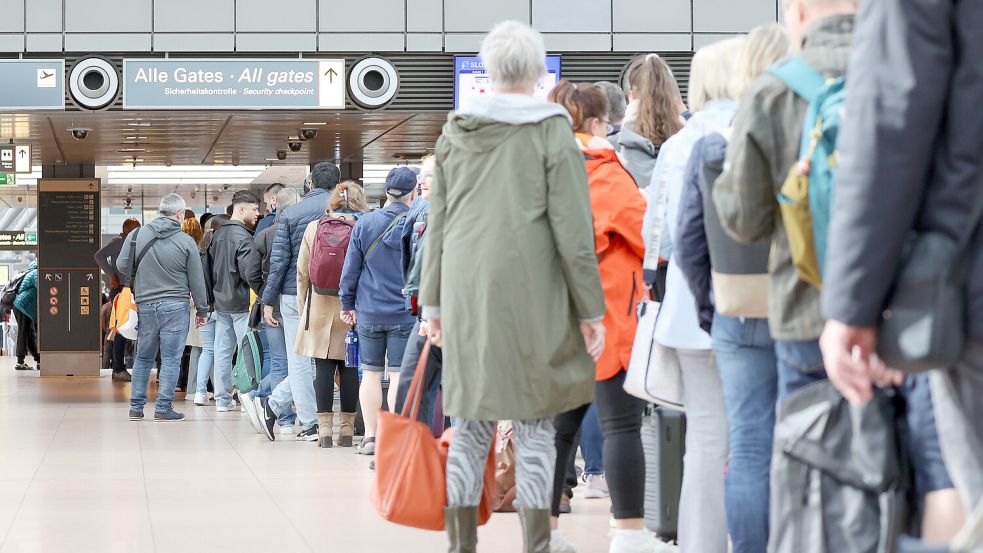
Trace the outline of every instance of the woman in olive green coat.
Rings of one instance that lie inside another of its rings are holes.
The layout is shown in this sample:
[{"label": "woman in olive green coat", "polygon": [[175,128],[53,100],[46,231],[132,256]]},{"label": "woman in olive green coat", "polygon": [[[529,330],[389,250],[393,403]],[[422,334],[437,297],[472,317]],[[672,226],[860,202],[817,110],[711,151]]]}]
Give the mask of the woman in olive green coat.
[{"label": "woman in olive green coat", "polygon": [[458,419],[447,465],[448,507],[445,514],[452,552],[474,552],[476,545],[476,522],[484,465],[498,419],[515,420],[518,491],[517,505],[525,533],[526,552],[549,552],[549,512],[555,456],[552,416],[592,401],[594,361],[604,346],[604,301],[595,254],[590,201],[583,158],[574,141],[569,116],[563,108],[532,97],[537,80],[545,73],[543,37],[526,25],[508,21],[494,28],[483,43],[481,53],[496,93],[476,99],[450,116],[436,147],[436,160],[420,297],[432,341],[443,347],[443,384],[444,412]]}]

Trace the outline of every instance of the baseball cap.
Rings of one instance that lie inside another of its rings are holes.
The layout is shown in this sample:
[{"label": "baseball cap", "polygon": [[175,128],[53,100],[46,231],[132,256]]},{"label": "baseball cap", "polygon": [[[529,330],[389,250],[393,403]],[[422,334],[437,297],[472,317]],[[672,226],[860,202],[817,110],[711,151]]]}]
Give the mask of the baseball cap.
[{"label": "baseball cap", "polygon": [[412,192],[417,186],[417,174],[410,168],[401,166],[393,169],[389,172],[386,178],[386,193],[396,198],[400,198]]}]

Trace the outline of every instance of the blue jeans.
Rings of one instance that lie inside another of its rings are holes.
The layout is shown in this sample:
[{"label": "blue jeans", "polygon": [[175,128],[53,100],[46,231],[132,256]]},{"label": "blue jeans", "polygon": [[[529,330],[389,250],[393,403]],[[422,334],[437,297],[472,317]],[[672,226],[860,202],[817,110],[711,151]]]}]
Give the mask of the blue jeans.
[{"label": "blue jeans", "polygon": [[775,346],[770,336],[767,319],[743,319],[718,315],[713,320],[712,336],[717,363],[721,378],[728,426],[729,452],[729,466],[725,482],[725,498],[728,526],[732,541],[734,553],[764,553],[767,548],[769,529],[770,470],[779,381]]},{"label": "blue jeans", "polygon": [[198,360],[196,376],[196,394],[200,394],[204,397],[207,393],[207,384],[213,370],[214,362],[215,319],[213,314],[205,325],[199,328],[199,332],[202,342],[202,350]]},{"label": "blue jeans", "polygon": [[291,403],[296,404],[297,415],[304,431],[316,425],[316,397],[314,387],[314,364],[311,358],[296,353],[294,346],[299,331],[300,319],[296,296],[282,295],[280,301],[283,330],[287,347],[288,373],[287,378],[274,388],[270,398],[270,406],[278,416],[289,412]]},{"label": "blue jeans", "polygon": [[791,393],[810,384],[827,379],[822,354],[817,340],[801,341],[789,341],[775,340],[775,349],[778,365],[778,399],[779,405]]},{"label": "blue jeans", "polygon": [[181,359],[188,334],[190,317],[190,307],[187,301],[144,302],[138,306],[137,352],[132,371],[131,400],[131,411],[143,412],[147,399],[147,390],[151,371],[159,348],[161,355],[160,380],[154,412],[166,412],[172,410],[172,403],[180,371]]},{"label": "blue jeans", "polygon": [[214,361],[213,384],[216,402],[217,406],[231,406],[233,402],[231,394],[232,384],[231,374],[232,370],[232,359],[248,329],[248,313],[215,313]]},{"label": "blue jeans", "polygon": [[584,475],[599,475],[604,473],[603,450],[605,440],[600,427],[597,414],[596,406],[592,403],[586,413],[581,425],[581,431],[579,444],[585,464]]},{"label": "blue jeans", "polygon": [[414,323],[400,324],[368,324],[359,322],[356,327],[359,336],[360,356],[362,370],[370,372],[382,372],[387,366],[390,371],[396,372],[400,370],[407,342],[414,327]]},{"label": "blue jeans", "polygon": [[[288,360],[284,329],[282,323],[277,326],[271,326],[264,323],[262,334],[266,342],[266,354],[269,358],[269,370],[265,373],[258,391],[251,393],[252,397],[268,397],[277,386],[287,378],[288,372]],[[294,426],[296,415],[291,408],[280,415],[278,423],[282,426]]]}]

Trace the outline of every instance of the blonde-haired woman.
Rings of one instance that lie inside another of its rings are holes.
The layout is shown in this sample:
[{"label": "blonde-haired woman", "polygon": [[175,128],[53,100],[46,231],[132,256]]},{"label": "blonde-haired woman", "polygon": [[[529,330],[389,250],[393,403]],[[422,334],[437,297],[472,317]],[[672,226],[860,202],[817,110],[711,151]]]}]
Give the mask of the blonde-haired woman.
[{"label": "blonde-haired woman", "polygon": [[[676,253],[670,246],[666,291],[655,330],[655,340],[680,367],[684,386],[683,400],[687,414],[686,448],[678,529],[678,539],[682,553],[727,553],[727,536],[724,491],[724,475],[727,456],[727,426],[720,375],[713,355],[711,337],[700,324],[694,298],[675,259]],[[654,170],[648,191],[650,200],[645,223],[646,252],[644,266],[648,274],[655,273],[660,255],[665,255],[667,244],[675,247],[678,237],[673,235],[679,215],[680,198],[687,165],[695,143],[704,136],[722,131],[729,126],[736,110],[736,104],[730,97],[729,87],[732,71],[745,38],[732,38],[704,47],[697,52],[692,61],[690,95],[695,101],[691,106],[695,113],[683,129],[665,142]],[[659,214],[660,202],[653,200],[663,195],[668,199],[661,206],[666,211]],[[657,224],[664,217],[664,224]]]},{"label": "blonde-haired woman", "polygon": [[[316,293],[312,286],[310,265],[312,249],[320,221],[312,221],[306,228],[299,253],[297,265],[297,305],[301,306],[300,323],[294,348],[296,353],[313,359],[316,369],[314,382],[318,428],[319,446],[326,449],[333,446],[352,447],[359,390],[358,368],[345,365],[345,336],[350,327],[341,318],[340,297]],[[363,187],[354,181],[344,181],[335,187],[328,202],[325,218],[334,218],[354,224],[362,214],[369,210]],[[336,373],[339,377],[340,409],[340,431],[338,439],[334,441],[334,390]]]},{"label": "blonde-haired woman", "polygon": [[[711,197],[714,181],[723,168],[727,142],[722,133],[712,133],[696,142],[686,170],[675,237],[674,262],[685,276],[698,307],[701,326],[710,328],[714,351],[721,379],[728,426],[729,460],[725,486],[725,498],[728,526],[734,553],[761,553],[766,550],[769,534],[769,481],[772,443],[778,390],[778,372],[773,340],[768,329],[767,312],[768,262],[770,239],[749,245],[736,242],[723,231]],[[777,24],[752,29],[739,53],[731,81],[730,93],[736,100],[744,95],[761,72],[790,53],[792,45],[785,29]],[[741,299],[741,316],[725,316],[716,312],[715,300],[721,304],[728,297]]]},{"label": "blonde-haired woman", "polygon": [[653,53],[636,57],[627,68],[624,83],[628,104],[622,129],[618,136],[617,144],[624,164],[640,188],[645,188],[649,185],[653,168],[659,155],[661,146],[685,125],[683,114],[687,111],[670,68],[662,58]]}]

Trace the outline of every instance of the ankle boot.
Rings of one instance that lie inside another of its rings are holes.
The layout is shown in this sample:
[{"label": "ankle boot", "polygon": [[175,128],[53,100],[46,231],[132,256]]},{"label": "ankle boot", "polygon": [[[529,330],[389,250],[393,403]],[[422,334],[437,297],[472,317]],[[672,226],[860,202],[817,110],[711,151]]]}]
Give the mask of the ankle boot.
[{"label": "ankle boot", "polygon": [[550,553],[550,538],[551,534],[550,525],[550,509],[530,509],[521,507],[517,509],[522,527],[525,547],[524,553]]},{"label": "ankle boot", "polygon": [[318,425],[318,429],[319,447],[324,448],[331,448],[333,444],[333,424],[334,414],[329,412],[330,413],[316,413]]},{"label": "ankle boot", "polygon": [[[450,544],[448,553],[476,553],[478,517],[478,507],[445,507],[445,524]],[[550,525],[547,518],[547,530]]]},{"label": "ankle boot", "polygon": [[336,443],[339,447],[352,447],[355,430],[355,425],[356,413],[341,413],[340,433]]}]

